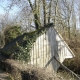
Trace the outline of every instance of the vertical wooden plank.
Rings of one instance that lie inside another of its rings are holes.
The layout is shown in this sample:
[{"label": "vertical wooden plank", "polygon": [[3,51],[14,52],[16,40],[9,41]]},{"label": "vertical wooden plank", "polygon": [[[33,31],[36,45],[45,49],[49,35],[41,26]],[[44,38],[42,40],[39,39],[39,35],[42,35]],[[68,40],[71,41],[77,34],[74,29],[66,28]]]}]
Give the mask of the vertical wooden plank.
[{"label": "vertical wooden plank", "polygon": [[44,32],[43,37],[43,68],[44,66],[44,54],[45,56],[44,47],[45,47],[44,44],[44,40],[45,36],[44,38],[45,34]]}]

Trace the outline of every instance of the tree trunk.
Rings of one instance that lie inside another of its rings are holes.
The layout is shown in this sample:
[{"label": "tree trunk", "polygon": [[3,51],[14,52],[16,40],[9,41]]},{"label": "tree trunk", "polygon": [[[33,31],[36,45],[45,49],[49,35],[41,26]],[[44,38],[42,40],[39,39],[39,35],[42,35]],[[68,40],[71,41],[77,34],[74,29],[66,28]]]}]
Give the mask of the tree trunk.
[{"label": "tree trunk", "polygon": [[46,2],[47,1],[43,0],[43,8],[44,20],[44,26],[46,23]]},{"label": "tree trunk", "polygon": [[[34,18],[34,22],[37,30],[38,29],[39,29],[41,25],[40,22],[39,17],[37,12],[37,8],[34,9],[32,4],[31,1],[32,0],[28,0],[28,1],[33,12]],[[35,1],[35,8],[36,6],[36,0]]]},{"label": "tree trunk", "polygon": [[51,0],[49,4],[49,12],[48,19],[48,23],[50,23],[51,13],[51,6],[52,0]]}]

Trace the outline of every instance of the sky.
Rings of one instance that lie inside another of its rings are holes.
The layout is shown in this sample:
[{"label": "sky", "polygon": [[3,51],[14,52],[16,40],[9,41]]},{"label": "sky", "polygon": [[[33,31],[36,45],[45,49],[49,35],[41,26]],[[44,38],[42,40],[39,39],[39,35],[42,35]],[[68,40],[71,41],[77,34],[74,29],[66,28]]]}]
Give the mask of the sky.
[{"label": "sky", "polygon": [[[6,0],[1,0],[3,1],[0,0],[0,14],[5,14],[5,12],[9,10],[9,7],[8,7],[10,3],[10,1]],[[12,14],[14,14],[17,10],[18,12],[18,8],[15,6],[11,8],[9,12]]]},{"label": "sky", "polygon": [[[10,4],[10,0],[0,0],[0,14],[4,14],[8,8],[6,7]],[[12,7],[12,9],[10,11],[11,14],[16,13],[14,12],[18,11],[18,8],[16,6]],[[32,4],[34,1],[35,0],[31,0]]]},{"label": "sky", "polygon": [[0,14],[4,14],[4,9],[6,6],[4,5],[8,5],[7,4],[6,0],[5,2],[0,1]]},{"label": "sky", "polygon": [[6,7],[11,3],[9,1],[5,0],[0,0],[0,14],[4,14],[8,8]]}]

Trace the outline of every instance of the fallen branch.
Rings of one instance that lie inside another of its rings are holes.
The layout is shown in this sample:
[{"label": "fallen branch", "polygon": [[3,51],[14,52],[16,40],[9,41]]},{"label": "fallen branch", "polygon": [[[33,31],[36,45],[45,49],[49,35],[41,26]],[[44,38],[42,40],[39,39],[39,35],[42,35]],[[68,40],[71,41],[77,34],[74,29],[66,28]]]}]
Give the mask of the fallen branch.
[{"label": "fallen branch", "polygon": [[53,59],[54,59],[59,63],[61,67],[65,69],[67,71],[74,75],[78,80],[80,80],[80,77],[72,71],[65,66],[57,59],[55,59],[57,58],[53,56],[48,62],[45,66],[44,68],[45,68],[50,64]]},{"label": "fallen branch", "polygon": [[61,63],[61,62],[54,57],[55,60],[59,63],[61,67],[65,69],[67,71],[74,75],[78,80],[80,80],[80,77],[68,68]]}]

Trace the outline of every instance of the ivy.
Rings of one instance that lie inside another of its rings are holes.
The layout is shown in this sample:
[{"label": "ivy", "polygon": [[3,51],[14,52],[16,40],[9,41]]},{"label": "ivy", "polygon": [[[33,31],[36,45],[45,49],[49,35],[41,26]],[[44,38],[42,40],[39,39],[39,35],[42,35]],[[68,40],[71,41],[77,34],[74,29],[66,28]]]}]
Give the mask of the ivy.
[{"label": "ivy", "polygon": [[51,27],[52,27],[53,24],[51,23],[49,24],[48,24],[43,27],[40,27],[42,28],[35,31],[27,33],[22,34],[24,35],[19,36],[12,41],[8,43],[8,44],[4,46],[4,48],[0,50],[2,54],[6,55],[8,57],[13,57],[11,58],[27,61],[25,62],[29,61],[30,57],[30,52],[32,48],[34,43],[38,37],[44,33]]}]

